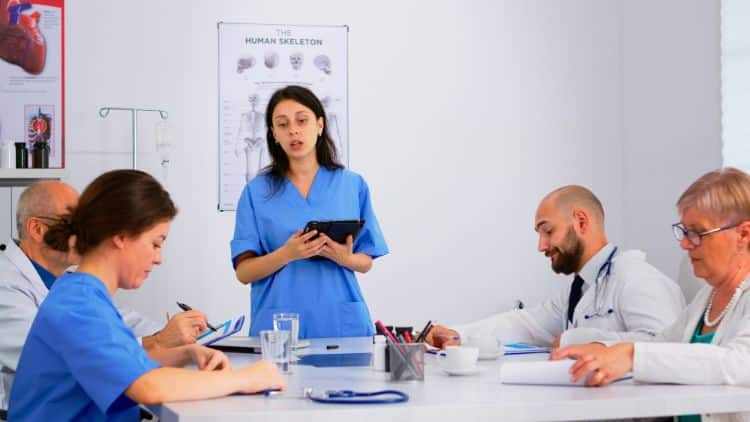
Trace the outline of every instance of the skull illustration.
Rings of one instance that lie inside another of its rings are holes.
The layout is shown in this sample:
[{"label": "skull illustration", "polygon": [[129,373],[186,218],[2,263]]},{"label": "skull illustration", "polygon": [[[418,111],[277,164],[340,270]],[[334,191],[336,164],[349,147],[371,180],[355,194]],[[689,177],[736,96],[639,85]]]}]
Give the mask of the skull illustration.
[{"label": "skull illustration", "polygon": [[265,53],[264,59],[264,63],[267,68],[271,69],[275,68],[278,64],[279,60],[279,54],[274,51],[269,51]]},{"label": "skull illustration", "polygon": [[331,73],[331,59],[326,55],[322,54],[314,57],[314,65],[323,72],[327,75]]},{"label": "skull illustration", "polygon": [[297,52],[290,55],[290,63],[293,69],[296,71],[300,70],[302,66],[304,60],[304,56],[302,52]]},{"label": "skull illustration", "polygon": [[255,57],[251,55],[246,55],[248,56],[239,57],[237,61],[237,73],[243,73],[247,69],[252,68],[256,63]]}]

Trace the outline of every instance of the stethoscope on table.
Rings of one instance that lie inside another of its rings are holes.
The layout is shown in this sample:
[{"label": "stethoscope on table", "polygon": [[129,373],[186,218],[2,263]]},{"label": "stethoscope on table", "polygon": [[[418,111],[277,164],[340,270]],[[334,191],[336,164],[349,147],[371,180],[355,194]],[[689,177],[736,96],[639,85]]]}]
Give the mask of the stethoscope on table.
[{"label": "stethoscope on table", "polygon": [[[384,390],[369,392],[361,392],[350,390],[328,390],[321,392],[316,392],[311,388],[305,388],[303,391],[303,397],[317,403],[340,404],[387,404],[402,403],[409,400],[408,394],[397,390]],[[265,391],[263,395],[271,396],[279,392],[275,391]]]},{"label": "stethoscope on table", "polygon": [[[584,319],[587,320],[599,317],[605,317],[614,313],[614,309],[610,307],[605,312],[604,308],[603,297],[605,293],[611,273],[612,261],[619,247],[615,246],[605,262],[599,269],[595,280],[594,303],[594,313],[584,314]],[[606,286],[602,286],[605,282]]]},{"label": "stethoscope on table", "polygon": [[320,403],[345,404],[382,404],[401,403],[409,400],[408,394],[397,390],[385,390],[369,392],[360,392],[349,390],[327,390],[322,393],[317,394],[311,389],[305,389],[304,395],[312,401]]}]

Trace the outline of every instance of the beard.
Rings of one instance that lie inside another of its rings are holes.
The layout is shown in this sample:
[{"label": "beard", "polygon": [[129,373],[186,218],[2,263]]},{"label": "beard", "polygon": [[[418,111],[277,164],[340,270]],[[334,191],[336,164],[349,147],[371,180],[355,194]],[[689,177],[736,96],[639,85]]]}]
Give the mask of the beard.
[{"label": "beard", "polygon": [[552,261],[551,267],[555,273],[569,275],[575,272],[579,267],[583,254],[583,243],[576,233],[572,226],[570,226],[563,242],[559,247],[553,247],[552,250],[558,254],[557,259]]}]

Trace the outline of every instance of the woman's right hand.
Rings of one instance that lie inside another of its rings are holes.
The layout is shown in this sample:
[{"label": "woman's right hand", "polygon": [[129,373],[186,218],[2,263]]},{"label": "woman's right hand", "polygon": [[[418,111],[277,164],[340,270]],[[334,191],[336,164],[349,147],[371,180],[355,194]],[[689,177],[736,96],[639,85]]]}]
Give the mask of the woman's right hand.
[{"label": "woman's right hand", "polygon": [[453,345],[459,345],[461,344],[458,332],[454,330],[438,325],[434,325],[425,338],[425,342],[435,347],[442,348]]},{"label": "woman's right hand", "polygon": [[304,233],[300,230],[291,236],[286,242],[283,247],[286,252],[290,262],[301,259],[305,259],[319,254],[325,246],[325,238],[321,236],[316,239],[310,240],[318,234],[317,230],[313,230],[307,233]]},{"label": "woman's right hand", "polygon": [[248,394],[261,392],[265,390],[277,390],[286,391],[286,381],[275,364],[267,360],[262,360],[251,365],[241,369],[235,372],[241,377],[241,387],[239,392]]}]

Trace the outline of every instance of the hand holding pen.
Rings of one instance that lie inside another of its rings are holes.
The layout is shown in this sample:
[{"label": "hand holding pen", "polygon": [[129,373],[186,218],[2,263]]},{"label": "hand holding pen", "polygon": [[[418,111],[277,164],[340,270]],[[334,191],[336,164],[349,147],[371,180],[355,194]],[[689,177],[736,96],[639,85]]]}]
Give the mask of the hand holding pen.
[{"label": "hand holding pen", "polygon": [[176,314],[170,318],[167,313],[167,323],[164,328],[152,336],[144,337],[144,347],[146,347],[147,338],[152,339],[159,345],[166,348],[175,347],[195,343],[200,334],[207,329],[206,322],[206,316],[202,312],[191,310],[192,311],[181,312]]},{"label": "hand holding pen", "polygon": [[[177,306],[179,307],[184,311],[192,311],[192,308],[184,303],[176,302]],[[210,324],[211,323],[206,322],[206,325],[210,330],[215,332],[216,330],[217,329]]]},{"label": "hand holding pen", "polygon": [[461,343],[459,335],[457,331],[438,325],[433,325],[432,328],[426,336],[424,340],[429,344],[435,347],[442,348],[452,345],[460,345]]}]

